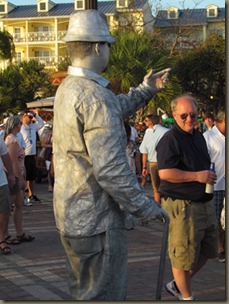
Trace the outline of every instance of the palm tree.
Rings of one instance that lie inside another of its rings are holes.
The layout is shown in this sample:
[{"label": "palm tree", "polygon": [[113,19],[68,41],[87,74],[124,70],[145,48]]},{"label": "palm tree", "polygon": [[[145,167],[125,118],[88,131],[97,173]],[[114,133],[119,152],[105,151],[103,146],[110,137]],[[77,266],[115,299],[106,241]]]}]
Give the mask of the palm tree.
[{"label": "palm tree", "polygon": [[[110,51],[110,55],[108,71],[103,75],[111,81],[112,86],[112,90],[116,94],[123,92],[125,93],[129,91],[130,86],[138,86],[138,84],[142,82],[144,76],[152,67],[155,72],[161,70],[170,66],[172,58],[169,58],[169,51],[164,43],[157,37],[153,36],[146,32],[136,33],[130,31],[114,32],[113,34],[116,38],[116,43],[112,44]],[[156,113],[157,107],[160,107],[170,111],[170,102],[175,93],[174,92],[174,88],[170,83],[167,89],[160,92],[156,96],[148,105],[148,106],[138,112],[137,115],[139,118],[147,112]],[[178,89],[177,86],[174,87]]]}]

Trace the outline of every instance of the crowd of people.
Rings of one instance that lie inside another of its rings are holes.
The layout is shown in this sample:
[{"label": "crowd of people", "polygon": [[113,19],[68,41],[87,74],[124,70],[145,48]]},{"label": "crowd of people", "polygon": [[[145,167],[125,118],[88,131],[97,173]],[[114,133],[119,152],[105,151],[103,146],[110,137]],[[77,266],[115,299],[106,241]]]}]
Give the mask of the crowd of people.
[{"label": "crowd of people", "polygon": [[[0,180],[1,194],[1,201],[0,212],[3,219],[0,224],[0,249],[2,254],[11,254],[11,249],[9,245],[18,245],[22,242],[29,242],[34,241],[35,237],[25,233],[23,230],[23,206],[31,206],[35,203],[41,203],[40,199],[34,194],[35,188],[35,181],[37,173],[37,138],[41,137],[42,131],[46,126],[43,120],[36,112],[38,111],[26,110],[17,115],[11,115],[5,118],[1,125],[1,131],[0,135],[1,141],[1,147],[0,172],[1,176]],[[52,191],[54,180],[52,172],[53,170],[50,165],[52,162],[52,153],[51,128],[50,132],[46,133],[45,139],[43,145],[47,151],[43,159],[49,162],[47,170],[49,184],[48,191]],[[12,214],[13,221],[15,228],[15,236],[10,236],[8,229],[10,214]]]},{"label": "crowd of people", "polygon": [[[197,104],[194,98],[190,96],[183,96],[172,101],[171,108],[174,119],[174,125],[169,128],[164,127],[163,120],[159,115],[147,114],[141,122],[133,124],[127,120],[124,121],[126,140],[126,155],[131,170],[137,178],[139,184],[144,187],[147,179],[151,181],[155,200],[170,216],[169,249],[169,255],[172,266],[173,280],[166,284],[166,290],[177,298],[190,300],[194,299],[191,288],[191,278],[199,271],[209,258],[218,257],[219,262],[225,262],[225,111],[219,111],[215,117],[210,113],[205,113],[202,119],[201,133],[196,127],[197,113]],[[33,111],[24,111],[21,115],[10,116],[1,124],[0,147],[1,156],[0,167],[1,171],[0,186],[1,197],[0,210],[0,250],[2,254],[10,254],[12,249],[8,246],[33,241],[34,237],[23,232],[23,205],[28,206],[41,201],[34,193],[34,181],[36,177],[37,137],[41,135],[45,124],[41,117]],[[52,127],[49,126],[48,131],[43,136],[42,147],[45,148],[43,157],[47,166],[48,191],[53,191],[54,183],[54,175],[52,145]],[[15,237],[9,234],[8,229],[10,214],[12,214],[15,230]],[[208,182],[214,183],[214,191],[211,195],[204,192],[204,185]],[[215,164],[215,173],[208,171],[210,162]],[[206,214],[208,219],[207,226],[201,225],[205,222]],[[26,188],[29,196],[25,199]],[[201,236],[201,231],[205,232],[205,237]],[[200,212],[200,206],[204,209]]]},{"label": "crowd of people", "polygon": [[[116,40],[110,35],[105,15],[96,10],[85,10],[71,15],[67,34],[64,38],[72,64],[68,69],[68,74],[57,90],[54,108],[54,128],[46,136],[42,144],[48,172],[48,191],[54,191],[53,204],[56,224],[67,258],[68,283],[71,294],[77,300],[125,300],[127,288],[127,230],[140,223],[146,224],[155,219],[162,220],[166,217],[170,218],[168,245],[168,251],[172,269],[173,279],[166,284],[166,291],[181,300],[196,300],[192,290],[191,278],[196,275],[209,259],[218,257],[220,262],[225,262],[225,224],[224,220],[225,196],[225,112],[220,110],[215,119],[212,113],[204,113],[202,129],[198,123],[198,108],[196,100],[190,95],[180,96],[171,101],[171,111],[174,122],[170,128],[164,127],[160,116],[152,114],[146,115],[141,123],[130,125],[128,118],[134,115],[135,111],[144,106],[160,91],[166,87],[170,71],[170,67],[157,73],[149,72],[138,87],[130,89],[128,94],[113,95],[109,81],[101,76],[108,64],[110,47]],[[25,205],[31,205],[40,201],[35,192],[34,182],[36,177],[37,137],[45,123],[36,112],[28,110],[20,116],[8,117],[0,137],[0,253],[11,254],[10,244],[17,244],[34,240],[33,236],[23,233],[22,210],[26,188],[29,194]],[[15,238],[9,235],[8,226],[11,209],[13,203],[13,216],[16,233]],[[153,200],[147,196],[144,189],[147,178],[151,179],[154,196]],[[212,193],[206,193],[205,184],[215,185]],[[212,162],[215,166],[215,171],[208,170]]]}]

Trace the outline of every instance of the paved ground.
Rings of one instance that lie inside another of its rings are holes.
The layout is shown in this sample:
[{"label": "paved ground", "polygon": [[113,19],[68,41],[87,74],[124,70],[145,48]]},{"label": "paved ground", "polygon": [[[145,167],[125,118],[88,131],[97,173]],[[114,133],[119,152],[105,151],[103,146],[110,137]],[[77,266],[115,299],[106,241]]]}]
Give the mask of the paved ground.
[{"label": "paved ground", "polygon": [[[34,300],[72,300],[67,287],[66,280],[67,276],[65,270],[65,255],[60,242],[58,234],[55,227],[52,204],[52,194],[47,192],[47,184],[44,182],[40,184],[36,184],[36,193],[43,203],[24,208],[24,221],[25,231],[30,233],[37,238],[31,243],[23,243],[19,245],[12,245],[12,254],[7,256],[0,255],[0,300],[10,301],[21,300],[19,301]],[[164,225],[156,221],[149,227],[137,226],[135,229],[128,232],[129,236],[128,246],[129,250],[128,264],[129,270],[129,278],[127,300],[134,301],[136,300],[141,301],[148,300],[155,301],[156,295],[162,233]],[[227,297],[225,285],[225,264],[219,263],[216,259],[209,261],[204,268],[193,280],[193,286],[194,294],[199,300],[214,301],[225,301]],[[166,261],[163,285],[172,278],[169,261],[167,256]],[[174,297],[167,294],[163,287],[161,298],[164,301],[175,301]],[[14,229],[11,221],[10,228],[10,233],[14,235]],[[147,194],[152,195],[150,187],[147,187]]]}]

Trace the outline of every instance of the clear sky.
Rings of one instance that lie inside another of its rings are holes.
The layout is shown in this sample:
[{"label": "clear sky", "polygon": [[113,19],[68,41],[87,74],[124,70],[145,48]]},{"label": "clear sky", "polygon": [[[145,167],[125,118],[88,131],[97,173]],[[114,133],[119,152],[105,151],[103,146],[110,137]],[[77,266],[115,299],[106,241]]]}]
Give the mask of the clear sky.
[{"label": "clear sky", "polygon": [[[170,6],[175,6],[181,8],[204,8],[208,5],[211,4],[215,4],[220,7],[224,7],[225,5],[225,1],[223,0],[150,0],[157,2],[161,4],[162,8],[166,8]],[[36,0],[9,0],[9,2],[14,4],[19,5],[36,4]],[[51,0],[55,3],[72,3],[75,1],[73,0]]]}]

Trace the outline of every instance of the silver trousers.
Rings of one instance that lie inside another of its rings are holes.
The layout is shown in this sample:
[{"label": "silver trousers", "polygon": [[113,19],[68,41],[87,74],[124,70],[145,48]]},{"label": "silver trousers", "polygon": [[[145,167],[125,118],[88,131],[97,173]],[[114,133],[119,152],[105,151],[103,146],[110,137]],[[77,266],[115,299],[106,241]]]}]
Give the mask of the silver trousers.
[{"label": "silver trousers", "polygon": [[66,268],[69,276],[68,279],[68,285],[70,292],[74,299],[79,300],[105,300],[109,301],[114,300],[125,300],[127,287],[127,231],[123,229],[111,229],[98,235],[80,238],[68,238],[61,236],[61,240],[67,256]]}]

